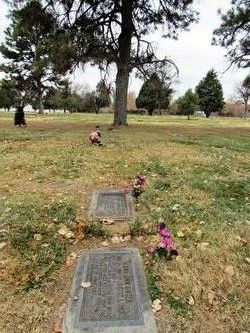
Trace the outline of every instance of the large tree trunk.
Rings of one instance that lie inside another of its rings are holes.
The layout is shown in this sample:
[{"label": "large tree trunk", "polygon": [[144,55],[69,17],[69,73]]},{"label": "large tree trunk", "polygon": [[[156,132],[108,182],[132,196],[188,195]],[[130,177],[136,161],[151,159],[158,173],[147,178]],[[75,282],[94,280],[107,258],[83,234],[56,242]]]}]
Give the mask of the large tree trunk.
[{"label": "large tree trunk", "polygon": [[148,109],[148,112],[151,117],[153,114],[154,109]]},{"label": "large tree trunk", "polygon": [[40,114],[43,114],[44,112],[44,108],[43,104],[42,97],[39,97],[38,104],[38,111],[39,109],[38,113]]},{"label": "large tree trunk", "polygon": [[248,98],[246,99],[244,99],[244,118],[247,118],[248,108]]},{"label": "large tree trunk", "polygon": [[38,83],[38,88],[39,86],[38,91],[38,110],[39,110],[38,112],[39,114],[43,114],[44,112],[44,108],[42,96],[42,89],[40,87],[40,83]]},{"label": "large tree trunk", "polygon": [[130,63],[131,43],[133,27],[132,16],[132,6],[133,0],[122,0],[122,4],[121,15],[122,16],[121,31],[118,42],[119,42],[119,59],[117,62],[116,91],[115,102],[115,108],[113,125],[118,126],[127,125],[127,98],[129,78],[130,68]]}]

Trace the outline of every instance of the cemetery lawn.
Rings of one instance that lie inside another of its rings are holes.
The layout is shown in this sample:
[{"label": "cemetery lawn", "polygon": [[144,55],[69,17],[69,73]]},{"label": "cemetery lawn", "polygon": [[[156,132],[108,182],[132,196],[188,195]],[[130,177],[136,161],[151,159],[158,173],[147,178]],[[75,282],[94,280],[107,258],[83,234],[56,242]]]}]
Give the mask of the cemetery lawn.
[{"label": "cemetery lawn", "polygon": [[[143,257],[151,298],[162,298],[162,310],[156,314],[159,333],[179,332],[194,333],[246,333],[250,328],[249,316],[250,292],[249,288],[250,258],[249,248],[250,234],[250,121],[241,119],[186,119],[181,117],[129,116],[129,127],[109,131],[112,115],[97,115],[87,114],[26,116],[28,128],[13,128],[13,114],[0,113],[0,242],[7,245],[0,250],[1,288],[0,333],[47,333],[54,332],[55,323],[61,318],[69,290],[74,269],[74,256],[86,249],[102,247],[102,241],[108,242],[112,246],[138,247]],[[91,224],[86,218],[89,206],[91,193],[94,189],[111,188],[122,189],[138,174],[147,175],[148,185],[136,208],[136,219],[122,233],[131,233],[131,241],[113,245],[110,240],[115,231],[110,227],[108,233],[97,223]],[[145,249],[148,245],[157,243],[156,224],[160,217],[164,219],[173,235],[180,255],[176,260],[165,262],[161,260],[153,261],[146,253]],[[104,147],[92,147],[88,140],[89,131],[97,124],[101,126]],[[72,241],[57,233],[63,226],[74,232],[77,241]]]}]

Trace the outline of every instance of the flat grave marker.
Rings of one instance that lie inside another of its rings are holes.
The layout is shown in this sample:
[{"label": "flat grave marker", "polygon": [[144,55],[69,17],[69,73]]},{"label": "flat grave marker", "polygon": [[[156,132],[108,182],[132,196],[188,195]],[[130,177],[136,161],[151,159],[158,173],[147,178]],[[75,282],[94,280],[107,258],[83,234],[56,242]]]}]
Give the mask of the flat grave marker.
[{"label": "flat grave marker", "polygon": [[93,192],[89,215],[90,218],[108,218],[113,219],[118,221],[122,221],[131,220],[134,215],[132,199],[131,194],[126,192],[117,190],[99,190]]},{"label": "flat grave marker", "polygon": [[[88,252],[80,258],[74,277],[69,301],[63,323],[63,333],[82,333],[86,332],[101,333],[157,333],[157,330],[153,314],[151,310],[142,263],[138,250],[129,248],[111,249],[104,249],[92,250]],[[90,282],[91,286],[85,289],[81,286],[82,282]]]}]

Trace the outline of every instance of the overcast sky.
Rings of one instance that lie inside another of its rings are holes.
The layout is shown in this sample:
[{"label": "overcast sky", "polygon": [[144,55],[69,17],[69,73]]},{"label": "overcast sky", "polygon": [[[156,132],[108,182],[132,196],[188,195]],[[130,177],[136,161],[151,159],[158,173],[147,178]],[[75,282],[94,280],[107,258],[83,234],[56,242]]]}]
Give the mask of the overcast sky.
[{"label": "overcast sky", "polygon": [[[196,7],[200,14],[200,20],[198,24],[193,24],[188,32],[182,32],[177,41],[161,38],[161,32],[157,32],[152,37],[157,48],[157,55],[162,58],[166,56],[170,57],[176,63],[180,70],[179,79],[179,83],[175,85],[174,89],[176,90],[175,97],[182,95],[188,88],[194,88],[205,75],[209,69],[213,68],[218,72],[219,78],[223,86],[224,95],[226,99],[233,97],[235,84],[243,80],[250,70],[244,69],[232,69],[223,74],[224,70],[228,67],[225,57],[225,49],[215,46],[211,46],[212,31],[219,26],[220,20],[216,12],[220,8],[225,11],[230,5],[231,0],[196,0]],[[76,83],[87,87],[89,90],[94,89],[100,78],[99,71],[87,65],[84,70],[80,69],[72,76],[71,80]],[[8,26],[8,20],[6,17],[8,10],[4,0],[0,0],[0,42],[4,42],[4,35],[3,30]],[[138,93],[142,82],[131,75],[129,89]],[[111,79],[115,82],[115,71]],[[4,60],[0,56],[0,61]]]}]

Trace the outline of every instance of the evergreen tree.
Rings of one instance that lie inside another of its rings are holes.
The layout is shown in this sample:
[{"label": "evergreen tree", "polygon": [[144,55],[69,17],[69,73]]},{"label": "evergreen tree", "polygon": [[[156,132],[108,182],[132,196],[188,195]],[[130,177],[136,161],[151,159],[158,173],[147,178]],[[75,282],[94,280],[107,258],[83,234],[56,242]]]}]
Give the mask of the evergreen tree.
[{"label": "evergreen tree", "polygon": [[61,106],[63,109],[64,113],[66,112],[67,108],[70,108],[71,100],[70,102],[71,96],[71,91],[70,84],[69,80],[65,79],[60,82],[60,92],[59,94],[61,98]]},{"label": "evergreen tree", "polygon": [[8,110],[17,103],[18,100],[20,100],[20,94],[17,90],[14,82],[11,80],[2,79],[0,82],[0,108],[3,108]]},{"label": "evergreen tree", "polygon": [[221,112],[222,109],[224,104],[223,93],[223,91],[222,86],[217,77],[217,73],[212,69],[207,74],[200,82],[196,88],[196,93],[198,94],[200,102],[200,106],[201,110],[205,112],[207,118],[209,117],[211,113],[216,112]]},{"label": "evergreen tree", "polygon": [[96,95],[95,91],[91,92],[87,92],[84,96],[83,99],[83,105],[82,112],[93,112],[97,113],[96,99]]},{"label": "evergreen tree", "polygon": [[39,106],[39,112],[43,113],[43,96],[46,89],[50,86],[58,82],[59,78],[59,73],[56,69],[52,60],[52,55],[55,51],[54,44],[56,37],[56,21],[52,15],[44,10],[39,0],[28,1],[25,6],[21,8],[14,6],[14,8],[10,13],[11,24],[5,32],[6,38],[5,43],[0,46],[0,50],[4,58],[10,61],[0,67],[10,78],[16,81],[16,88],[20,91],[25,92],[26,100],[37,99]]},{"label": "evergreen tree", "polygon": [[[125,125],[127,122],[127,96],[129,75],[133,68],[143,70],[144,65],[160,62],[156,57],[152,44],[145,38],[148,34],[162,26],[165,28],[165,32],[164,37],[176,39],[180,30],[187,30],[188,26],[196,20],[196,13],[192,8],[193,0],[160,0],[157,4],[152,0],[123,0],[119,1],[103,0],[48,0],[44,3],[55,13],[55,17],[59,17],[62,27],[68,29],[72,44],[77,50],[76,62],[81,63],[92,62],[101,66],[106,65],[115,64],[117,68],[114,121],[112,122],[116,126]],[[168,62],[167,58],[160,61]]]},{"label": "evergreen tree", "polygon": [[97,84],[96,89],[96,95],[95,99],[96,105],[96,111],[97,115],[99,113],[99,109],[103,107],[109,107],[111,103],[111,99],[110,97],[111,91],[111,87],[106,84],[105,80],[102,80]]},{"label": "evergreen tree", "polygon": [[[46,92],[43,100],[44,108],[49,110],[53,109],[52,110],[59,108],[58,105],[56,95],[57,97],[58,90],[54,87],[50,87]],[[33,108],[35,107],[32,104]]]},{"label": "evergreen tree", "polygon": [[158,108],[159,110],[163,108],[166,109],[169,105],[170,101],[170,97],[172,93],[172,89],[163,84],[156,73],[155,73],[151,75],[151,77],[147,80],[146,80],[142,87],[136,100],[136,104],[137,108],[145,108],[148,112],[150,116],[152,116],[155,109]]},{"label": "evergreen tree", "polygon": [[192,92],[191,88],[190,90],[189,88],[184,95],[184,96],[178,99],[177,102],[178,107],[181,115],[187,115],[188,117],[188,119],[190,119],[190,115],[193,115],[195,111],[197,111],[199,107],[199,98],[197,94]]},{"label": "evergreen tree", "polygon": [[228,50],[227,56],[230,61],[230,65],[235,64],[239,67],[248,68],[250,65],[250,5],[249,0],[231,0],[231,8],[223,15],[220,10],[219,12],[222,22],[219,28],[217,28],[214,32],[213,44],[220,45]]}]

